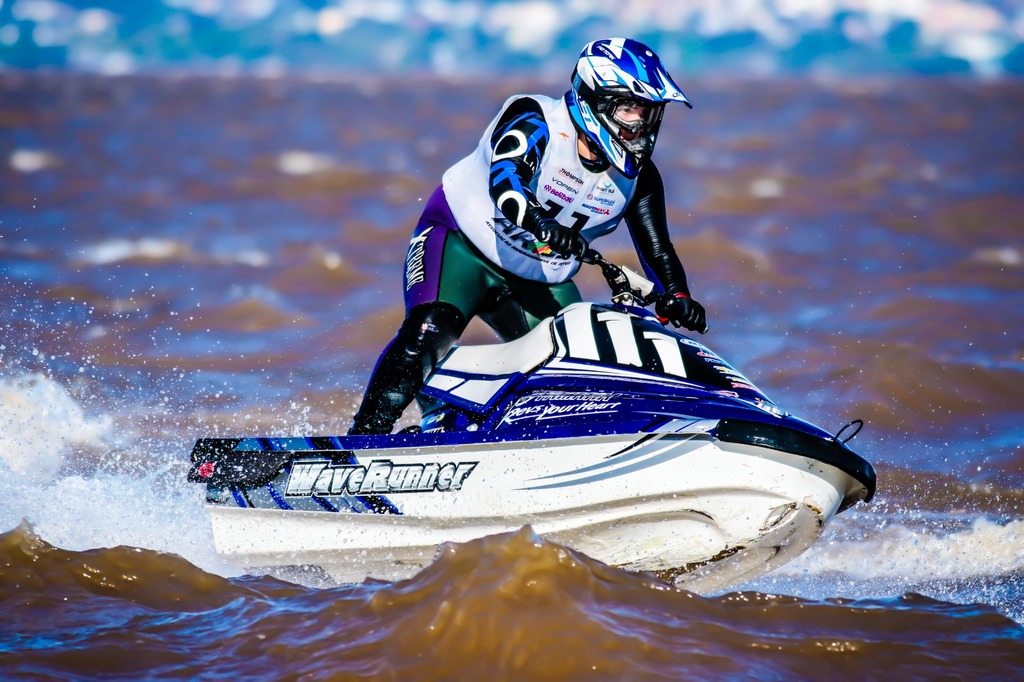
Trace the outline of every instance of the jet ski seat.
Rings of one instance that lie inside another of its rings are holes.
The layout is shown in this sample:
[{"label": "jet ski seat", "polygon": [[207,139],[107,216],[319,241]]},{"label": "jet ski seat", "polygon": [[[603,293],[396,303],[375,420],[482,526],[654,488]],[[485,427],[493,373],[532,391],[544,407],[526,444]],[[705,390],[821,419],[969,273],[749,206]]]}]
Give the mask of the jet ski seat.
[{"label": "jet ski seat", "polygon": [[524,336],[506,343],[465,346],[456,346],[439,362],[438,371],[494,376],[506,376],[518,373],[523,374],[536,368],[553,355],[555,348],[553,334],[553,318],[547,318]]}]

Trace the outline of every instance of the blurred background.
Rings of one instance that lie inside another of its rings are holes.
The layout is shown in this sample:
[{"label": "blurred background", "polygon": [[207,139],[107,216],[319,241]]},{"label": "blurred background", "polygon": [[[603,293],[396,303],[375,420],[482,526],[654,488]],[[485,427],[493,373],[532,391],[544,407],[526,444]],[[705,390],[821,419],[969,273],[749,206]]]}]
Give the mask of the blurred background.
[{"label": "blurred background", "polygon": [[[506,97],[527,91],[561,96],[582,45],[600,37],[632,36],[655,48],[695,107],[668,109],[654,157],[665,180],[672,239],[713,330],[702,338],[784,408],[833,432],[855,417],[868,422],[852,446],[879,468],[878,497],[842,515],[807,554],[752,588],[810,597],[895,598],[912,590],[955,603],[983,602],[1024,623],[1024,58],[1024,2],[1017,0],[518,0],[0,0],[0,474],[0,533],[28,518],[45,541],[74,549],[126,545],[174,552],[211,571],[231,574],[212,554],[199,489],[183,481],[191,445],[201,436],[329,434],[345,432],[373,363],[402,318],[401,275],[410,231],[445,169],[471,151]],[[605,254],[628,265],[635,260],[625,229],[596,244]],[[578,278],[587,298],[604,299],[601,282],[585,269]],[[495,339],[479,324],[468,329],[466,343]]]},{"label": "blurred background", "polygon": [[560,75],[582,45],[598,36],[625,35],[647,42],[680,73],[728,72],[761,75],[784,73],[967,74],[986,77],[1024,74],[1024,5],[1018,0],[672,0],[129,0],[0,0],[0,64],[13,68],[53,67],[107,74],[176,70],[213,73],[353,73],[362,75],[409,72],[452,76],[511,71]]},{"label": "blurred background", "polygon": [[[0,267],[3,374],[42,377],[102,414],[131,423],[145,404],[178,437],[182,419],[214,416],[230,429],[343,430],[376,355],[402,317],[400,278],[406,243],[423,203],[447,167],[469,152],[506,97],[521,92],[563,93],[581,45],[600,36],[632,35],[656,49],[696,107],[668,111],[655,158],[666,180],[672,234],[696,293],[709,309],[713,345],[799,413],[844,424],[850,410],[873,421],[875,436],[928,441],[939,431],[1020,462],[1020,390],[1009,377],[1022,372],[1022,286],[1024,2],[965,0],[724,0],[720,2],[487,0],[0,0],[0,198]],[[629,265],[634,257],[624,229],[598,245]],[[928,447],[903,452],[898,459],[929,464],[934,456]],[[588,297],[604,296],[586,268],[579,278]],[[466,340],[494,339],[475,325]]]}]

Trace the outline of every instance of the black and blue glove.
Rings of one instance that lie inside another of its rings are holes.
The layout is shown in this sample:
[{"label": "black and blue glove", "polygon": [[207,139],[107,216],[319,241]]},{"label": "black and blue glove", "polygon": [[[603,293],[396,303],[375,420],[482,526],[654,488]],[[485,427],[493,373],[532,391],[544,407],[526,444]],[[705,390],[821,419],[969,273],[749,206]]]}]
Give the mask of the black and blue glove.
[{"label": "black and blue glove", "polygon": [[672,324],[676,327],[683,327],[689,330],[704,333],[708,331],[705,309],[702,305],[682,292],[678,292],[674,294],[663,294],[655,305],[655,312],[663,325]]},{"label": "black and blue glove", "polygon": [[589,247],[588,242],[576,231],[559,223],[553,219],[548,218],[541,221],[534,233],[538,240],[546,243],[554,253],[564,258],[574,257],[581,258]]}]

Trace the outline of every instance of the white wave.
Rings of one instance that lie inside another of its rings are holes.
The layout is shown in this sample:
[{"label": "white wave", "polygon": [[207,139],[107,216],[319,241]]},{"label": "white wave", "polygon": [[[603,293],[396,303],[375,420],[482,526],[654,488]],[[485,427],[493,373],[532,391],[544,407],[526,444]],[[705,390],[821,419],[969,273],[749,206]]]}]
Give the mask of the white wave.
[{"label": "white wave", "polygon": [[227,252],[220,252],[209,255],[195,251],[187,244],[177,240],[154,237],[144,237],[137,239],[111,239],[81,248],[78,253],[78,259],[90,265],[103,266],[135,259],[142,259],[158,261],[185,261],[195,263],[210,262],[220,264],[231,264],[238,263],[255,267],[266,267],[271,260],[267,252],[253,248],[240,248]]},{"label": "white wave", "polygon": [[282,153],[278,158],[278,168],[283,174],[299,176],[325,172],[336,166],[334,160],[327,155],[301,150],[293,150]]},{"label": "white wave", "polygon": [[203,488],[186,483],[183,476],[169,478],[165,467],[141,479],[104,471],[88,477],[68,476],[46,484],[14,479],[0,480],[0,493],[5,501],[0,516],[0,532],[11,530],[26,518],[32,525],[35,533],[52,545],[74,551],[121,546],[135,547],[178,554],[204,570],[226,576],[238,575],[241,571],[215,554],[211,529],[203,503]]},{"label": "white wave", "polygon": [[1024,266],[1024,249],[1006,245],[1008,246],[987,247],[976,250],[972,255],[973,259],[989,265],[1011,268],[1020,267]]},{"label": "white wave", "polygon": [[96,265],[105,265],[135,258],[144,258],[156,260],[165,260],[182,256],[187,254],[187,248],[179,242],[167,239],[147,237],[135,240],[123,239],[108,240],[82,249],[80,253],[83,260],[88,263]]},{"label": "white wave", "polygon": [[64,387],[42,374],[34,373],[0,379],[0,455],[0,459],[15,475],[37,481],[49,481],[56,475],[69,448],[73,446],[89,446],[102,447],[111,430],[112,420],[108,414],[90,418]]},{"label": "white wave", "polygon": [[958,531],[939,531],[932,529],[893,526],[879,532],[877,536],[865,541],[828,541],[816,543],[807,553],[776,571],[783,575],[834,572],[841,573],[853,578],[871,580],[906,579],[910,577],[927,580],[945,580],[1009,574],[1024,570],[1024,520],[1013,520],[1002,524],[982,517],[966,528]]},{"label": "white wave", "polygon": [[270,255],[266,252],[259,249],[241,249],[241,250],[229,253],[219,253],[214,256],[214,261],[220,263],[226,264],[237,263],[257,268],[265,267],[270,264],[271,260]]},{"label": "white wave", "polygon": [[215,554],[213,547],[213,536],[203,503],[203,489],[198,485],[185,483],[182,475],[180,483],[169,483],[161,471],[142,479],[101,472],[89,477],[75,476],[64,477],[43,486],[25,481],[1,481],[0,491],[5,501],[5,511],[0,512],[0,529],[9,530],[26,518],[31,522],[37,535],[50,544],[63,549],[79,551],[103,547],[135,547],[177,554],[206,570],[228,576],[242,572]]},{"label": "white wave", "polygon": [[[77,551],[102,547],[127,546],[177,553],[205,570],[229,576],[240,572],[214,553],[211,531],[203,503],[203,487],[185,482],[183,453],[155,448],[149,440],[145,445],[120,442],[129,436],[115,432],[113,419],[106,414],[90,418],[63,386],[40,373],[0,377],[0,532],[10,531],[27,518],[39,536],[54,546]],[[75,448],[95,450],[102,459],[98,472],[86,476],[61,474],[61,466]],[[144,453],[146,472],[139,476],[139,464],[131,452]],[[130,451],[127,461],[121,462],[126,444]]]},{"label": "white wave", "polygon": [[30,149],[17,149],[12,151],[9,157],[9,165],[15,170],[21,173],[32,173],[56,166],[59,162],[56,156],[47,151]]}]

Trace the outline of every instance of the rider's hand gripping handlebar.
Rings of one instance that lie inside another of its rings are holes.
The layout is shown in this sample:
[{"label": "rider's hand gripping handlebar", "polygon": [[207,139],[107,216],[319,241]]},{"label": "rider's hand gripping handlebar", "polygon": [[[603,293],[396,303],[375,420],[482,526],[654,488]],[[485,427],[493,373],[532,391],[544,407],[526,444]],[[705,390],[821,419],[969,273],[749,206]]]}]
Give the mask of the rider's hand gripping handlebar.
[{"label": "rider's hand gripping handlebar", "polygon": [[[596,250],[588,246],[580,257],[581,262],[598,265],[612,293],[611,300],[616,304],[646,307],[659,301],[665,294],[655,291],[655,285],[648,279],[624,266],[620,266],[607,260]],[[709,332],[709,326],[705,323],[703,329],[695,330],[703,334]]]}]

